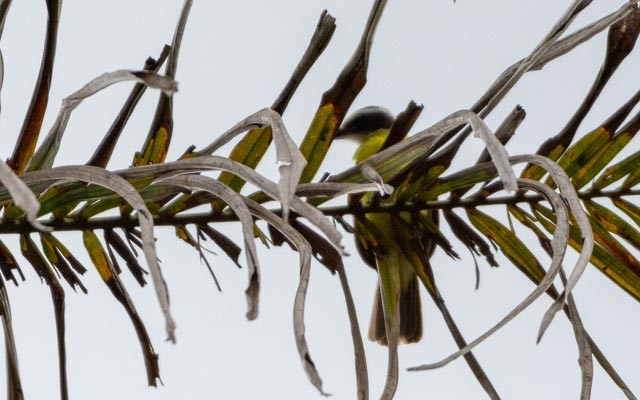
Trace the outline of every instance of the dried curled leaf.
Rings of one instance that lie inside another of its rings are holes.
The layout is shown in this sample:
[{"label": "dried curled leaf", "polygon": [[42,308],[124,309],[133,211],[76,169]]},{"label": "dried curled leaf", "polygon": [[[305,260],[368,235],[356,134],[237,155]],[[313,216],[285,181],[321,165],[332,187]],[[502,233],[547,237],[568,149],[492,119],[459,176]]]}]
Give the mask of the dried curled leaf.
[{"label": "dried curled leaf", "polygon": [[25,213],[26,219],[36,228],[43,231],[49,231],[50,229],[44,226],[36,220],[40,207],[40,205],[36,197],[29,187],[10,169],[6,163],[0,161],[0,182],[8,192],[15,205],[21,208]]},{"label": "dried curled leaf", "polygon": [[227,186],[212,178],[198,175],[186,175],[182,176],[172,177],[158,181],[160,184],[175,185],[180,186],[192,190],[203,190],[208,192],[219,198],[227,204],[234,212],[238,217],[242,225],[246,252],[246,260],[248,268],[249,280],[249,285],[245,292],[247,296],[248,305],[247,318],[250,320],[256,319],[258,315],[259,296],[260,284],[259,266],[253,232],[254,223],[249,210],[245,204],[242,196]]},{"label": "dried curled leaf", "polygon": [[[562,198],[547,186],[532,180],[520,179],[518,183],[522,187],[533,189],[543,195],[552,203],[557,214],[558,222],[551,245],[553,250],[553,255],[550,267],[535,289],[521,302],[515,307],[502,319],[490,329],[463,348],[438,362],[410,368],[411,371],[415,371],[439,368],[464,355],[508,323],[549,289],[560,270],[566,249],[569,235],[569,220],[567,208]],[[491,238],[495,240],[501,240],[506,236],[506,232],[501,232],[496,229],[497,225],[485,225],[490,229],[483,229],[479,222],[475,224],[486,234],[492,235]],[[481,221],[486,221],[490,218],[483,214],[469,215],[473,222],[476,217]],[[501,247],[508,253],[508,243],[501,243]]]},{"label": "dried curled leaf", "polygon": [[[284,204],[278,185],[246,166],[223,157],[215,156],[201,156],[182,160],[155,165],[151,165],[127,170],[117,171],[119,175],[129,180],[150,175],[163,178],[194,172],[198,173],[207,170],[224,170],[229,171],[260,188],[265,194],[281,203],[284,211]],[[297,197],[294,190],[294,194],[289,201],[291,209],[301,216],[307,219],[322,231],[338,251],[345,255],[344,249],[341,243],[342,235],[321,211]]]},{"label": "dried curled leaf", "polygon": [[245,198],[244,200],[251,211],[253,215],[267,222],[278,230],[290,241],[295,245],[300,257],[300,278],[294,301],[293,317],[295,338],[298,351],[304,369],[310,381],[319,391],[322,395],[327,395],[322,388],[322,381],[310,356],[305,334],[304,318],[306,297],[310,275],[311,247],[304,237],[284,220],[249,198]]},{"label": "dried curled leaf", "polygon": [[147,71],[118,70],[113,72],[105,73],[94,79],[78,90],[63,100],[62,105],[54,122],[48,134],[42,142],[38,149],[30,160],[26,168],[27,171],[51,168],[58,152],[63,135],[72,112],[83,100],[104,89],[116,83],[127,81],[133,81],[145,84],[150,87],[159,89],[168,94],[172,94],[177,91],[177,84],[173,79]]},{"label": "dried curled leaf", "polygon": [[297,146],[288,133],[280,115],[268,107],[244,119],[200,151],[195,152],[196,156],[210,155],[223,145],[239,134],[250,129],[271,126],[276,148],[277,161],[281,164],[279,168],[280,176],[278,187],[283,210],[283,215],[286,219],[289,211],[290,203],[295,195],[295,191],[307,161],[300,151]]},{"label": "dried curled leaf", "polygon": [[137,211],[142,234],[142,246],[159,302],[165,318],[165,328],[169,340],[175,343],[175,323],[170,312],[168,291],[157,259],[153,229],[153,217],[147,208],[143,199],[135,188],[123,178],[116,174],[97,167],[89,166],[69,166],[33,172],[25,175],[26,180],[38,182],[75,180],[101,186],[113,191],[120,196],[132,207]]},{"label": "dried curled leaf", "polygon": [[131,320],[139,340],[143,354],[144,359],[147,372],[148,385],[156,387],[159,377],[158,355],[156,354],[146,329],[128,293],[115,270],[96,234],[90,230],[83,231],[83,243],[89,255],[92,262],[103,280],[117,301],[121,303]]},{"label": "dried curled leaf", "polygon": [[338,174],[332,176],[326,181],[333,182],[343,182],[364,183],[368,180],[363,173],[362,164],[366,164],[375,170],[385,182],[406,171],[413,163],[429,155],[432,151],[431,146],[441,137],[452,129],[466,124],[470,124],[477,136],[485,142],[487,150],[496,166],[507,191],[513,191],[517,189],[516,178],[509,162],[508,154],[502,145],[491,132],[485,122],[472,112],[467,110],[461,110],[450,115],[434,125],[414,135],[409,138],[374,155],[363,162]]}]

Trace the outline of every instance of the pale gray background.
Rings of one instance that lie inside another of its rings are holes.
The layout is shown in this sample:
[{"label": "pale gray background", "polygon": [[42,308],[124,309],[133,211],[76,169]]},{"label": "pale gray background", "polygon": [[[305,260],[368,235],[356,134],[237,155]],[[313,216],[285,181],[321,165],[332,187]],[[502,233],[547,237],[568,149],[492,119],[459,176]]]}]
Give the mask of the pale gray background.
[{"label": "pale gray background", "polygon": [[[159,355],[164,388],[147,388],[144,367],[135,333],[125,313],[92,270],[83,278],[91,296],[67,292],[67,331],[69,379],[72,399],[187,399],[320,398],[303,373],[294,345],[291,314],[298,270],[296,254],[287,249],[261,250],[263,288],[260,319],[249,324],[244,318],[246,271],[239,271],[223,256],[211,258],[225,293],[219,294],[194,251],[174,238],[172,229],[158,229],[159,248],[178,326],[178,346],[164,343],[163,322],[152,290],[140,290],[126,273],[123,279],[143,316]],[[196,1],[186,30],[178,72],[180,91],[175,98],[175,132],[169,159],[177,158],[189,144],[203,145],[245,116],[273,102],[306,46],[322,9],[327,8],[337,19],[338,28],[330,45],[297,92],[283,119],[296,140],[301,140],[323,93],[332,83],[356,45],[371,5],[371,0],[327,1],[237,1],[231,2]],[[564,10],[570,1],[406,1],[390,1],[378,31],[371,58],[369,83],[356,101],[355,107],[378,103],[399,112],[412,98],[426,107],[415,128],[423,128],[459,109],[469,107],[507,65],[529,53]],[[44,131],[50,126],[62,98],[102,72],[122,68],[139,68],[148,55],[157,55],[163,43],[170,41],[181,4],[179,0],[64,1],[54,79]],[[540,345],[534,345],[538,324],[549,302],[545,297],[475,352],[503,399],[578,398],[580,380],[576,347],[569,324],[559,316]],[[556,133],[576,108],[600,66],[606,36],[602,34],[567,57],[525,77],[487,121],[494,128],[514,105],[521,102],[529,114],[509,149],[513,154],[534,151],[543,138]],[[453,262],[439,251],[434,258],[435,271],[448,305],[468,340],[484,331],[533,288],[532,284],[500,255],[501,269],[491,269],[482,261],[482,288],[474,292],[473,264],[466,249],[456,244],[463,261]],[[0,154],[10,154],[25,112],[39,66],[44,34],[45,1],[26,0],[13,3],[1,44],[7,69],[2,101]],[[306,323],[311,353],[329,391],[338,399],[355,398],[355,380],[347,319],[337,279],[320,266],[313,265]],[[591,266],[575,292],[587,328],[635,391],[640,391],[637,303]],[[29,282],[10,290],[24,388],[29,399],[58,398],[55,334],[49,291],[23,261]],[[59,164],[84,164],[119,109],[131,85],[121,83],[81,105],[70,121],[59,158]],[[439,371],[401,374],[397,399],[481,399],[486,397],[462,359]],[[401,368],[436,360],[456,349],[437,311],[425,296],[425,341],[400,348]],[[637,51],[623,65],[584,124],[581,133],[599,123],[636,90],[640,58]],[[144,140],[158,94],[150,91],[141,102],[118,147],[110,168],[125,168]],[[354,256],[346,261],[363,330],[367,325],[376,276]],[[387,349],[367,343],[372,399],[378,395],[384,383]],[[351,164],[352,143],[334,148],[322,170],[335,172]],[[593,399],[616,399],[624,396],[597,367]],[[618,7],[623,1],[596,1],[575,21],[576,28]],[[470,142],[456,166],[468,165],[481,150],[480,141]],[[274,177],[273,155],[260,168]],[[238,225],[228,224],[219,227],[238,237]],[[63,234],[65,243],[80,242],[79,234]],[[17,250],[16,238],[3,238]],[[82,247],[75,251],[89,264]],[[354,254],[351,236],[344,241]],[[5,386],[4,373],[0,373],[0,389]]]}]

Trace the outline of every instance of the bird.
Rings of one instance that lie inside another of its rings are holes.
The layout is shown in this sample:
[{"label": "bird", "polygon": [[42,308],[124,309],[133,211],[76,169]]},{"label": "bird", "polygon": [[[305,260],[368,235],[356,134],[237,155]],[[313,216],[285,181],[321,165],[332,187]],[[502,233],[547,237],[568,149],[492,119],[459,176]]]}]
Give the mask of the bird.
[{"label": "bird", "polygon": [[[384,213],[368,213],[354,217],[354,233],[356,246],[365,264],[376,270],[381,278],[378,282],[375,293],[368,333],[369,340],[384,345],[388,344],[387,330],[391,327],[389,316],[399,309],[399,343],[415,343],[421,340],[423,333],[423,320],[419,282],[412,263],[425,257],[415,254],[415,247],[406,241],[407,231],[399,232],[410,224],[411,215]],[[381,150],[389,133],[394,120],[393,114],[386,108],[378,106],[368,106],[354,112],[345,119],[336,133],[335,138],[340,139],[346,138],[356,142],[358,146],[353,157],[356,163],[361,163]],[[359,201],[362,206],[381,200],[377,193],[368,193],[364,195],[351,195],[349,199],[350,205]],[[425,254],[429,257],[433,249],[426,249]]]}]

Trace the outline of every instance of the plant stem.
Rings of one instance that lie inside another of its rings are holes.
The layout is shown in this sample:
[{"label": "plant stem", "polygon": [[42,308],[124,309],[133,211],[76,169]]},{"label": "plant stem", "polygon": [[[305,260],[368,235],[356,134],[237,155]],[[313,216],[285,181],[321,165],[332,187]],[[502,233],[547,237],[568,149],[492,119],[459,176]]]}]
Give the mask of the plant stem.
[{"label": "plant stem", "polygon": [[[410,202],[399,204],[374,204],[366,206],[350,205],[344,205],[318,208],[327,216],[361,215],[368,213],[396,213],[406,211],[416,211],[434,209],[443,209],[468,208],[495,205],[504,205],[522,203],[536,203],[546,200],[539,195],[505,196],[487,198],[481,197],[469,197],[457,200],[444,200],[420,202]],[[53,228],[57,231],[70,231],[123,228],[133,228],[139,225],[136,217],[108,216],[92,218],[88,220],[43,220],[42,223]],[[225,222],[234,222],[238,220],[236,216],[230,212],[215,214],[208,212],[201,212],[182,215],[154,217],[155,226],[172,226],[192,224],[203,224]],[[640,189],[616,189],[605,191],[597,191],[591,190],[578,193],[579,199],[586,200],[600,198],[610,198],[640,195]],[[17,224],[0,224],[0,234],[33,233],[38,230],[26,222],[21,222]],[[281,215],[281,209],[271,209],[276,214]]]}]

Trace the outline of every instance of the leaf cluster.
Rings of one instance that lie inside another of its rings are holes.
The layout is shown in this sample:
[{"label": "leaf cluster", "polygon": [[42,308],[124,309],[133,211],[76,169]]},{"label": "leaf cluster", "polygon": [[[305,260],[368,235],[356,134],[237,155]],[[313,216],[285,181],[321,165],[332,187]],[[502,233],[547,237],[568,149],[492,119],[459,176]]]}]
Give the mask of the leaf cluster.
[{"label": "leaf cluster", "polygon": [[[51,291],[56,320],[61,398],[66,399],[65,286],[88,293],[80,277],[89,270],[56,234],[61,231],[78,231],[93,267],[130,318],[142,349],[149,385],[155,386],[160,378],[156,351],[120,275],[130,273],[141,287],[151,281],[164,316],[167,338],[175,342],[175,324],[171,312],[169,292],[156,253],[154,229],[160,225],[173,226],[176,236],[193,248],[206,264],[218,289],[221,285],[207,260],[208,242],[220,248],[236,265],[247,267],[247,319],[252,320],[259,316],[261,270],[255,241],[277,246],[287,243],[299,254],[300,276],[293,306],[295,343],[309,381],[323,394],[322,380],[312,360],[304,332],[305,303],[313,257],[339,278],[351,324],[359,399],[369,398],[366,359],[355,309],[344,268],[343,232],[355,233],[363,260],[371,265],[374,252],[384,252],[374,228],[363,216],[382,213],[396,216],[394,229],[420,280],[441,313],[460,350],[444,360],[411,368],[415,371],[440,367],[462,355],[490,398],[500,397],[471,350],[545,293],[555,300],[542,319],[538,341],[559,310],[571,320],[581,359],[582,399],[590,396],[594,357],[629,399],[635,397],[582,325],[572,291],[589,262],[633,297],[640,300],[640,264],[630,248],[640,250],[640,208],[630,199],[640,182],[639,151],[618,159],[640,129],[640,114],[631,115],[640,100],[640,90],[604,122],[575,141],[580,125],[621,63],[631,53],[640,31],[640,13],[636,1],[626,1],[618,10],[569,34],[565,32],[591,1],[575,0],[543,39],[526,57],[507,68],[469,110],[457,111],[431,127],[409,134],[423,107],[412,102],[396,117],[380,152],[356,166],[315,179],[340,126],[366,82],[372,42],[387,1],[375,0],[359,43],[333,85],[325,93],[303,140],[298,145],[288,132],[282,117],[295,91],[328,44],[335,29],[335,19],[323,11],[305,53],[273,104],[252,114],[203,147],[191,146],[178,160],[167,161],[173,130],[173,106],[180,47],[193,1],[185,0],[170,46],[165,44],[157,58],[148,58],[140,71],[119,70],[100,75],[64,99],[55,121],[38,146],[51,85],[61,7],[59,0],[47,0],[48,19],[41,68],[19,137],[7,162],[0,162],[0,205],[3,211],[0,233],[17,235],[22,256]],[[603,64],[588,94],[561,132],[545,141],[534,155],[510,156],[504,147],[514,136],[526,114],[522,106],[515,107],[494,132],[483,122],[525,73],[542,68],[608,28],[608,42]],[[536,286],[506,317],[477,339],[468,343],[446,306],[429,261],[436,247],[455,259],[459,258],[454,239],[491,266],[497,266],[496,248]],[[136,82],[114,121],[84,166],[58,166],[55,162],[69,118],[82,101],[114,84],[126,81]],[[17,285],[26,276],[8,246],[0,240],[0,308],[7,351],[8,394],[11,399],[23,398],[6,281]],[[141,148],[133,155],[131,168],[113,171],[106,168],[122,132],[147,87],[159,90],[154,118]],[[519,225],[533,233],[551,260],[547,269],[517,234],[513,222],[507,226],[482,210],[486,205],[502,205]],[[386,321],[390,361],[383,398],[393,398],[398,381],[397,320]],[[482,140],[486,149],[467,169],[451,171],[452,162],[471,133]],[[280,164],[278,181],[270,180],[255,170],[272,144]],[[233,242],[215,222],[237,220],[243,230],[243,245]],[[568,275],[562,264],[569,245],[581,254]],[[325,207],[325,200],[349,195],[346,206]],[[0,32],[10,8],[10,0],[0,2]],[[228,157],[216,154],[223,145],[239,137]],[[252,194],[242,193],[246,182],[258,189]],[[512,165],[527,164],[518,177]],[[342,217],[354,215],[355,228]],[[205,213],[193,211],[202,204],[209,207]],[[512,194],[500,197],[502,189]],[[278,208],[266,208],[270,201]]]}]

